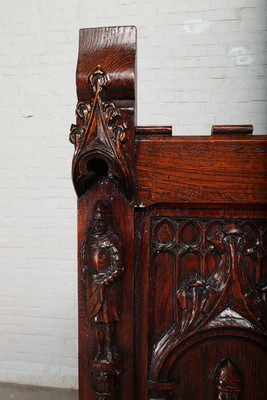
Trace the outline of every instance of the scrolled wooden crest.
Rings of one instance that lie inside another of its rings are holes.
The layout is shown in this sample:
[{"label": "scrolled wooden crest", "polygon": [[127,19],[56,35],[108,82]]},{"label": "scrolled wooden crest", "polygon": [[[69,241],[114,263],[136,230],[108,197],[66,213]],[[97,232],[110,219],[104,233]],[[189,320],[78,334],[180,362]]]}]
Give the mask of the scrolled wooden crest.
[{"label": "scrolled wooden crest", "polygon": [[133,191],[133,182],[127,154],[124,148],[127,138],[127,125],[123,122],[118,122],[121,118],[121,113],[113,102],[103,102],[104,93],[112,82],[108,74],[99,65],[88,75],[88,83],[92,88],[95,95],[92,100],[78,102],[76,109],[77,124],[71,125],[70,136],[70,140],[75,146],[72,169],[74,187],[79,196],[86,192],[89,186],[102,175],[106,175],[110,178],[119,181],[126,197],[130,198]]}]

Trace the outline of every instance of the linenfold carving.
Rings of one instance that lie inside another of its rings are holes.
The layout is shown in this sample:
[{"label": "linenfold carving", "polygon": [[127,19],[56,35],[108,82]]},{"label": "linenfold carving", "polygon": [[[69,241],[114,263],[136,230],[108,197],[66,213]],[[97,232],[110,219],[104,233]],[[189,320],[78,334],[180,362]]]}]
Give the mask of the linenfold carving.
[{"label": "linenfold carving", "polygon": [[240,400],[241,387],[242,383],[240,371],[231,359],[227,358],[220,362],[215,371],[214,376],[215,385],[218,392],[217,395],[216,400]]},{"label": "linenfold carving", "polygon": [[120,318],[122,303],[122,297],[120,279],[124,270],[122,249],[120,239],[118,235],[114,233],[111,223],[111,208],[109,204],[105,203],[100,200],[95,205],[89,230],[86,235],[82,247],[83,271],[83,284],[85,289],[88,318],[94,321],[97,343],[97,352],[91,363],[91,370],[93,377],[95,392],[98,400],[111,399],[113,395],[118,391],[119,382],[119,378],[122,373],[122,353],[116,343],[116,326],[117,322]]},{"label": "linenfold carving", "polygon": [[101,160],[106,166],[108,176],[119,181],[127,197],[131,197],[133,190],[133,178],[131,172],[127,153],[124,146],[127,140],[127,127],[123,120],[120,124],[121,114],[119,110],[113,102],[103,102],[104,93],[112,82],[107,73],[99,66],[88,76],[88,84],[93,88],[94,96],[93,100],[78,102],[76,109],[77,124],[72,124],[70,132],[70,140],[75,146],[72,171],[73,171],[73,182],[78,195],[83,194],[88,188],[98,177],[97,167],[92,167],[89,160]]}]

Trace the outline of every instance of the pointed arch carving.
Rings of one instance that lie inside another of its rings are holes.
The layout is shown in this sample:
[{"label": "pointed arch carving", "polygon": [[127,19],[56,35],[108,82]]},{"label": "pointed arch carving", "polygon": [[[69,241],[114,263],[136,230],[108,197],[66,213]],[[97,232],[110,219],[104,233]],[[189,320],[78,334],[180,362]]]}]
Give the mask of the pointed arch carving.
[{"label": "pointed arch carving", "polygon": [[[127,197],[131,197],[133,190],[133,178],[129,163],[129,158],[125,150],[124,146],[128,139],[128,133],[127,124],[121,120],[121,113],[114,102],[104,102],[105,92],[112,81],[108,74],[99,65],[89,75],[87,81],[93,92],[94,96],[91,101],[84,101],[78,102],[76,109],[77,124],[72,124],[70,132],[70,140],[75,147],[72,170],[74,186],[78,195],[83,194],[91,184],[101,176],[104,169],[106,170],[105,175],[119,181]],[[102,168],[90,168],[92,164],[92,159],[97,164],[100,163],[94,160],[102,160],[102,164]],[[104,164],[107,168],[103,168]]]},{"label": "pointed arch carving", "polygon": [[[251,220],[247,223],[243,220],[221,219],[208,220],[202,219],[191,219],[187,221],[175,217],[168,220],[175,229],[172,237],[178,237],[178,241],[171,250],[177,260],[178,271],[180,275],[183,269],[185,255],[198,253],[202,260],[201,264],[192,259],[187,270],[191,270],[190,274],[177,279],[178,284],[176,295],[178,318],[171,324],[164,334],[158,337],[154,344],[151,357],[150,372],[150,382],[161,382],[163,378],[172,379],[172,366],[176,359],[181,356],[184,350],[196,343],[214,335],[233,335],[245,337],[253,341],[263,343],[265,327],[264,297],[266,292],[266,283],[263,275],[258,269],[265,258],[264,242],[265,222],[260,220]],[[256,282],[253,287],[246,286],[245,276],[242,272],[250,267],[250,281]],[[152,235],[157,233],[158,225],[167,219],[156,217],[152,226]],[[153,240],[152,249],[156,247]],[[253,336],[251,330],[255,331]]]}]

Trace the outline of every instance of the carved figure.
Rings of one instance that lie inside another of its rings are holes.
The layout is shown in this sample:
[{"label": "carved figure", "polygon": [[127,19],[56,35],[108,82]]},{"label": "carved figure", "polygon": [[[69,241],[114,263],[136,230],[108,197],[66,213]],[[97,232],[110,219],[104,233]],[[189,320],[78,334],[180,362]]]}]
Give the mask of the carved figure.
[{"label": "carved figure", "polygon": [[86,236],[83,248],[84,273],[87,298],[87,310],[89,315],[89,319],[95,319],[97,336],[99,347],[99,352],[98,356],[102,358],[108,356],[113,347],[113,343],[115,332],[115,322],[119,320],[121,308],[121,287],[119,279],[124,269],[122,262],[121,246],[119,238],[111,229],[110,222],[111,208],[102,201],[98,201],[94,207],[91,228]]},{"label": "carved figure", "polygon": [[122,357],[121,352],[115,341],[116,337],[116,323],[120,317],[122,301],[120,279],[124,269],[122,258],[122,250],[119,236],[113,232],[111,225],[111,209],[109,205],[100,200],[95,205],[93,212],[91,223],[91,227],[86,236],[82,248],[83,266],[83,279],[86,292],[87,311],[89,318],[94,321],[96,329],[97,345],[97,353],[91,364],[91,371],[94,377],[95,387],[95,391],[99,399],[104,400],[106,395],[110,400],[113,394],[117,392],[118,388],[117,378],[122,374]]}]

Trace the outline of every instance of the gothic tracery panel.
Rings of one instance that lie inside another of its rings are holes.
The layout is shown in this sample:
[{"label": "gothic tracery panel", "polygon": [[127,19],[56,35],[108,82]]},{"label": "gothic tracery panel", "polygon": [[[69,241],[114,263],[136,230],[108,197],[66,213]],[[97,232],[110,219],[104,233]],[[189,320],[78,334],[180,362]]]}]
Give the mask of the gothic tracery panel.
[{"label": "gothic tracery panel", "polygon": [[[176,312],[172,309],[172,323],[178,324],[182,334],[186,334],[191,331],[202,326],[209,321],[228,308],[248,319],[259,328],[263,328],[265,324],[266,306],[266,280],[263,265],[266,259],[266,222],[258,220],[245,221],[237,219],[190,219],[153,217],[152,222],[152,235],[153,239],[151,244],[152,258],[151,267],[153,272],[154,282],[153,287],[157,288],[160,271],[164,271],[165,276],[173,276],[172,282],[173,288],[168,290],[174,293]],[[153,307],[162,307],[153,314],[159,316],[167,311],[165,306],[156,301]],[[154,298],[158,297],[157,289],[154,292]],[[155,326],[159,321],[154,321]]]}]

